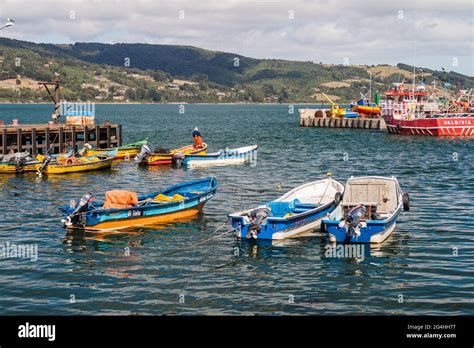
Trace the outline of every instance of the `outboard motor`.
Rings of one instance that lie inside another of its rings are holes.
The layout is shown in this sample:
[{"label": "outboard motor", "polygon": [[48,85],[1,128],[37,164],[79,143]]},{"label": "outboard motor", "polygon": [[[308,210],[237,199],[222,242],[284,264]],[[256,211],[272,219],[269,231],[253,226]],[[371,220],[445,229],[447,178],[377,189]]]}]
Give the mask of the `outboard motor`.
[{"label": "outboard motor", "polygon": [[37,172],[37,175],[41,177],[42,173],[47,167],[51,161],[51,156],[47,155],[44,158],[41,166]]},{"label": "outboard motor", "polygon": [[153,152],[150,146],[146,144],[142,145],[140,153],[136,155],[135,159],[133,160],[137,163],[140,163],[153,153]]},{"label": "outboard motor", "polygon": [[360,219],[364,216],[365,216],[366,211],[366,207],[361,204],[355,207],[350,211],[345,219],[345,224],[347,225],[346,236],[346,241],[348,241],[354,236],[360,237],[360,225],[359,227]]},{"label": "outboard motor", "polygon": [[18,171],[22,171],[26,163],[26,159],[27,158],[20,155],[15,157],[15,162],[16,170]]},{"label": "outboard motor", "polygon": [[182,153],[175,153],[174,155],[173,153],[172,162],[173,166],[178,168],[182,166],[181,165],[184,159],[185,159],[185,155]]},{"label": "outboard motor", "polygon": [[92,150],[92,145],[88,144],[90,143],[85,143],[83,147],[79,152],[79,156],[86,156],[88,151],[91,150]]},{"label": "outboard motor", "polygon": [[76,207],[75,210],[64,219],[60,220],[63,224],[63,228],[69,227],[75,223],[77,224],[81,221],[83,221],[84,217],[82,213],[84,213],[88,208],[93,199],[93,194],[89,192],[88,194],[84,194],[81,198]]},{"label": "outboard motor", "polygon": [[251,222],[249,225],[247,234],[247,238],[251,238],[256,239],[258,234],[261,230],[261,225],[265,222],[271,211],[269,207],[266,207],[255,211],[250,214]]}]

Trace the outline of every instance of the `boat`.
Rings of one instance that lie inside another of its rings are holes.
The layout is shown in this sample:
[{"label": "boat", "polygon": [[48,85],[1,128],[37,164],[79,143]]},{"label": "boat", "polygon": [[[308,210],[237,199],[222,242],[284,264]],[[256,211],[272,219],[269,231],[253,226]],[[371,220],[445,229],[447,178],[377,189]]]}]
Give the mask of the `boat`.
[{"label": "boat", "polygon": [[395,228],[398,216],[402,210],[409,210],[409,199],[408,194],[402,192],[398,181],[396,177],[367,176],[363,177],[352,177],[347,181],[342,201],[339,207],[333,212],[329,214],[328,218],[324,219],[322,228],[328,235],[330,242],[357,243],[369,243],[378,244],[383,242],[391,235]]},{"label": "boat", "polygon": [[35,167],[36,171],[39,176],[43,174],[62,174],[83,172],[101,170],[110,168],[114,160],[114,155],[110,156],[89,156],[79,157],[57,158],[53,158],[49,156],[38,155],[37,158],[39,162]]},{"label": "boat", "polygon": [[159,165],[172,164],[174,154],[180,153],[184,155],[206,155],[207,144],[204,142],[202,147],[196,148],[192,145],[188,145],[183,147],[171,150],[164,148],[158,148],[153,151],[149,145],[143,145],[139,154],[135,158],[135,162],[141,165]]},{"label": "boat", "polygon": [[277,199],[263,204],[255,208],[230,214],[229,218],[238,238],[247,238],[257,240],[279,240],[296,236],[319,228],[323,218],[337,207],[342,197],[344,190],[344,186],[331,178],[310,182],[297,187]]},{"label": "boat", "polygon": [[227,149],[214,153],[203,155],[196,154],[186,155],[177,152],[173,157],[173,163],[189,167],[199,167],[218,166],[248,163],[252,161],[256,161],[257,151],[257,145],[254,145],[232,149]]},{"label": "boat", "polygon": [[395,83],[388,91],[384,93],[386,99],[381,104],[382,109],[381,113],[386,123],[389,134],[406,135],[435,136],[470,136],[474,135],[474,112],[466,112],[462,109],[455,111],[441,109],[438,104],[434,99],[425,89],[424,85],[420,85],[412,88],[405,88],[403,83]]},{"label": "boat", "polygon": [[131,158],[137,155],[140,151],[143,145],[148,144],[148,138],[143,140],[136,142],[113,148],[97,149],[86,149],[85,154],[86,156],[103,155],[108,155],[112,151],[118,150],[116,155],[114,159],[126,159]]},{"label": "boat", "polygon": [[363,98],[363,99],[358,100],[355,105],[352,105],[352,111],[357,113],[361,115],[362,116],[380,116],[381,111],[381,107],[379,106],[375,103],[370,103],[367,99]]},{"label": "boat", "polygon": [[36,165],[41,163],[37,159],[31,156],[29,152],[17,152],[17,153],[5,155],[0,155],[0,173],[5,173],[10,174],[14,173],[35,172],[36,170]]},{"label": "boat", "polygon": [[212,177],[181,183],[162,190],[138,196],[136,192],[117,190],[105,192],[105,202],[93,202],[93,195],[89,193],[85,195],[76,203],[60,207],[64,215],[63,223],[65,228],[98,231],[116,229],[168,222],[191,217],[201,212],[205,204],[214,197],[218,186],[217,180]]}]

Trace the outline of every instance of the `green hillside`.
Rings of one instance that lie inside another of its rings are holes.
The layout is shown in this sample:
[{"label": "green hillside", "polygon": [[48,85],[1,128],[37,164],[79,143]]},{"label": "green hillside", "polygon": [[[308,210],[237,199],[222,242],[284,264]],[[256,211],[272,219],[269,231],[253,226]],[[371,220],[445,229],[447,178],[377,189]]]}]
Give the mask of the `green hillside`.
[{"label": "green hillside", "polygon": [[[77,43],[73,45],[40,44],[0,38],[0,101],[21,102],[36,102],[49,100],[45,91],[39,88],[38,81],[51,81],[56,72],[60,74],[63,88],[63,97],[68,100],[91,100],[99,102],[300,102],[321,102],[323,92],[345,102],[352,101],[368,91],[370,75],[372,75],[372,91],[384,91],[391,82],[403,81],[411,82],[413,67],[401,63],[395,67],[386,65],[372,66],[354,66],[330,65],[317,62],[302,62],[272,59],[254,59],[231,53],[217,52],[186,46],[134,44]],[[419,69],[417,78],[422,78],[426,84],[431,84],[435,78],[438,87],[443,86],[454,91],[459,87],[470,88],[474,86],[474,78],[453,72]]]}]

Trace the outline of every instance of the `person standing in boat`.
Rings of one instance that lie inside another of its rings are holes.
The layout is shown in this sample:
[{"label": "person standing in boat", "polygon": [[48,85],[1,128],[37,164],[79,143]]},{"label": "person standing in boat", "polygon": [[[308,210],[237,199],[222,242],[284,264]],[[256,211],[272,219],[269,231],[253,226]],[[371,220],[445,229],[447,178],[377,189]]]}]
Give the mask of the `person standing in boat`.
[{"label": "person standing in boat", "polygon": [[203,142],[201,134],[199,131],[198,127],[195,127],[193,132],[192,135],[194,139],[195,145],[194,143],[194,148],[202,148],[203,146]]}]

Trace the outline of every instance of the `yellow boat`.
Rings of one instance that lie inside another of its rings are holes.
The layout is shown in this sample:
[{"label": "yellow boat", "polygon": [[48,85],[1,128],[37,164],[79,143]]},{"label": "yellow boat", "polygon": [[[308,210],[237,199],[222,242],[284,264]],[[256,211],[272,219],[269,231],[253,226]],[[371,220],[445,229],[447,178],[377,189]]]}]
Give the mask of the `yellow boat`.
[{"label": "yellow boat", "polygon": [[171,164],[173,159],[173,155],[178,153],[182,153],[184,155],[206,155],[207,144],[203,142],[203,146],[199,148],[195,148],[194,145],[189,145],[179,148],[163,153],[148,153],[140,159],[139,164],[144,165],[158,165]]},{"label": "yellow boat", "polygon": [[38,155],[37,158],[41,163],[36,165],[35,169],[38,173],[45,174],[62,174],[82,172],[89,171],[101,170],[106,169],[111,167],[114,157],[89,156],[87,157],[72,157],[64,159],[58,159],[53,162],[44,162],[45,158],[41,155]]},{"label": "yellow boat", "polygon": [[146,139],[135,143],[132,143],[118,147],[113,148],[99,149],[86,149],[84,156],[98,156],[103,155],[101,156],[107,155],[113,151],[117,151],[114,159],[121,159],[132,158],[137,155],[140,151],[142,146],[148,144],[148,139]]},{"label": "yellow boat", "polygon": [[18,153],[6,155],[0,155],[0,173],[13,174],[17,173],[34,172],[36,171],[36,165],[41,163],[37,161],[37,159],[33,157],[27,152],[21,152],[23,153]]}]

